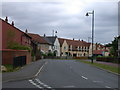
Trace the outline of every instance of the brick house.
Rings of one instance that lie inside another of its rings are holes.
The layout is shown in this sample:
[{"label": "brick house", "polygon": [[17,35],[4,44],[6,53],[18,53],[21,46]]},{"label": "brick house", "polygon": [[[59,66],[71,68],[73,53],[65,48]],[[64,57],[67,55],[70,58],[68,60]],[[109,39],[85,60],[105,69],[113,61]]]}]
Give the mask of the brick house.
[{"label": "brick house", "polygon": [[12,24],[8,23],[8,21],[7,16],[5,20],[5,21],[1,19],[0,18],[0,22],[2,22],[2,49],[7,49],[7,46],[10,40],[10,43],[12,41],[13,43],[13,41],[21,45],[28,46],[32,45],[31,44],[31,37],[29,36],[25,33],[19,29],[14,26],[14,22],[12,20]]},{"label": "brick house", "polygon": [[31,53],[26,50],[15,50],[9,49],[9,46],[16,44],[14,43],[25,46],[29,46],[30,48],[31,42],[31,37],[29,36],[25,33],[16,27],[15,26],[13,20],[11,24],[9,22],[8,24],[8,19],[6,16],[5,20],[4,20],[0,18],[0,20],[1,24],[2,24],[0,28],[2,29],[2,49],[1,47],[2,55],[2,64],[13,64],[13,58],[15,57],[22,56],[26,56],[26,64],[31,62]]}]

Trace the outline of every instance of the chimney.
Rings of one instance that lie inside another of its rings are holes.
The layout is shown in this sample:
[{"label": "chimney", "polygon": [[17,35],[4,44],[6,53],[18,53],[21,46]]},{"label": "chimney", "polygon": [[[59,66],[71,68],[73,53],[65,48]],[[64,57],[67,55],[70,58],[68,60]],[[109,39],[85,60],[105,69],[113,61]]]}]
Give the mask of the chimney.
[{"label": "chimney", "polygon": [[28,33],[28,30],[26,28],[25,33]]},{"label": "chimney", "polygon": [[12,26],[14,26],[14,21],[12,21]]},{"label": "chimney", "polygon": [[46,37],[45,33],[44,36],[45,37]]},{"label": "chimney", "polygon": [[84,41],[82,40],[81,40],[82,42]]},{"label": "chimney", "polygon": [[8,17],[6,15],[5,22],[8,22]]},{"label": "chimney", "polygon": [[79,40],[80,42],[80,39]]},{"label": "chimney", "polygon": [[73,39],[74,41],[74,38]]}]

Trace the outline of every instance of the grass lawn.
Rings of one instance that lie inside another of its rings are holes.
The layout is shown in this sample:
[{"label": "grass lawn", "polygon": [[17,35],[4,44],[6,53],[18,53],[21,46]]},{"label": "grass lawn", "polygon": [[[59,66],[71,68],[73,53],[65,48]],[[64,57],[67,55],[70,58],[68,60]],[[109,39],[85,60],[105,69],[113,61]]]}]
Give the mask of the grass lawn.
[{"label": "grass lawn", "polygon": [[96,62],[92,63],[88,61],[82,60],[78,60],[81,62],[89,64],[97,67],[111,71],[115,73],[120,74],[120,67],[118,67],[107,65],[99,63],[94,63]]}]

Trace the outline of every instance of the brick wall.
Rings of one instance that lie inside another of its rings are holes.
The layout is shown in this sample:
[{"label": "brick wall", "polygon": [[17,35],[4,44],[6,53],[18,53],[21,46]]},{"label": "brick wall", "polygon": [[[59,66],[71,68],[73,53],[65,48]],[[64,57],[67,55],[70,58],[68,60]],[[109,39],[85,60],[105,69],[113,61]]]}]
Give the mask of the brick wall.
[{"label": "brick wall", "polygon": [[2,62],[3,66],[5,64],[13,64],[13,58],[19,56],[26,56],[26,64],[30,63],[31,61],[31,53],[26,50],[14,50],[8,49],[5,49],[1,50],[0,49],[0,53],[2,51]]}]

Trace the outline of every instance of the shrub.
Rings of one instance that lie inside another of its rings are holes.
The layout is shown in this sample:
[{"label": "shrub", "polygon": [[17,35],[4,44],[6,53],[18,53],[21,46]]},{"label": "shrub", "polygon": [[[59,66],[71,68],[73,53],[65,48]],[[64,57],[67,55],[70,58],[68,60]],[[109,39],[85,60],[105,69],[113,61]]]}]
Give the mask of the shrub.
[{"label": "shrub", "polygon": [[30,53],[31,49],[30,47],[21,45],[17,43],[13,43],[9,45],[8,48],[9,49],[22,50],[28,50]]},{"label": "shrub", "polygon": [[54,56],[54,53],[49,52],[47,55],[48,56]]},{"label": "shrub", "polygon": [[109,62],[116,63],[120,63],[120,61],[118,57],[97,57],[96,60],[97,61]]}]

